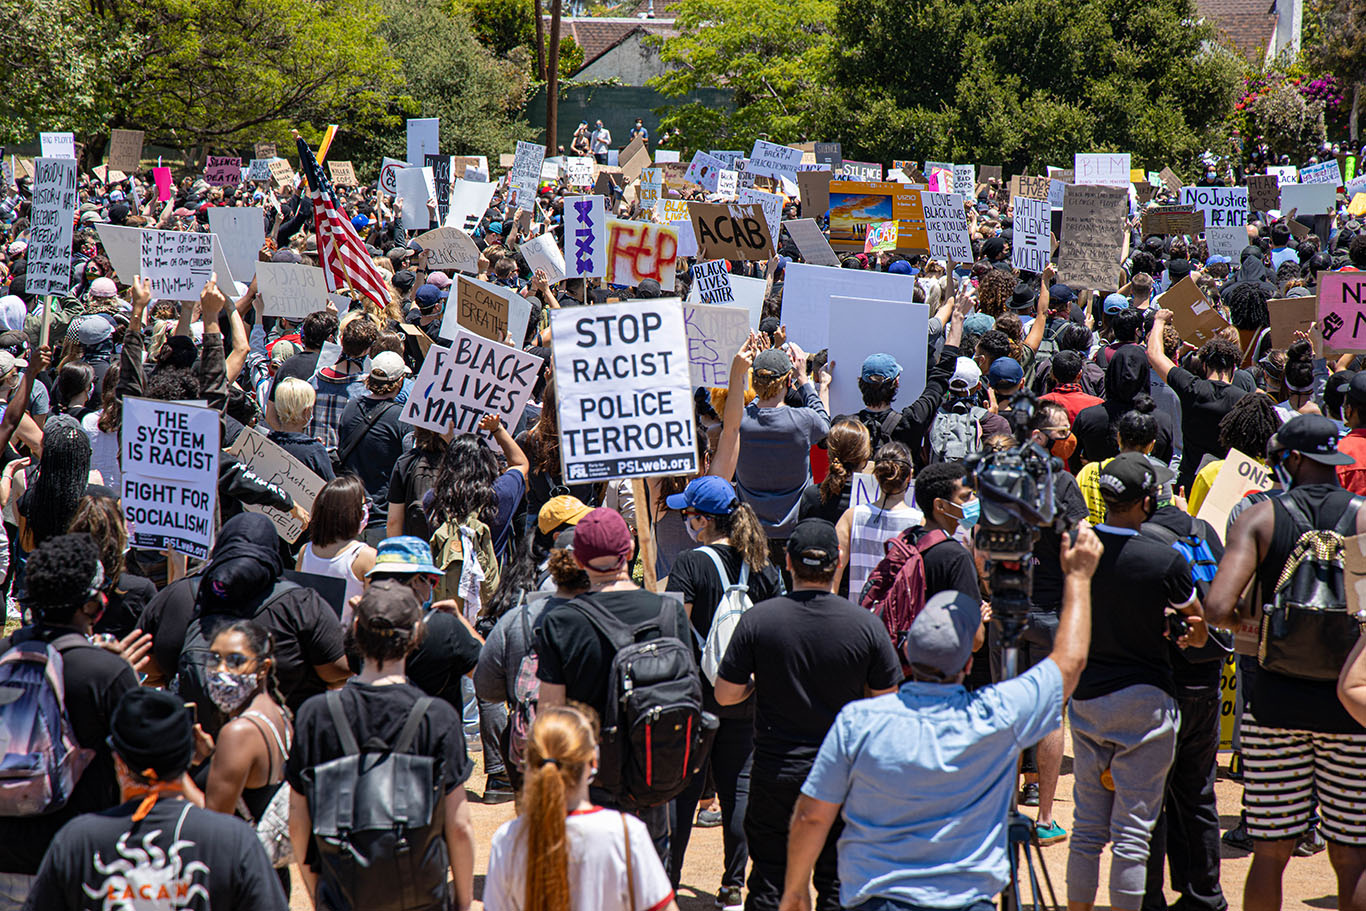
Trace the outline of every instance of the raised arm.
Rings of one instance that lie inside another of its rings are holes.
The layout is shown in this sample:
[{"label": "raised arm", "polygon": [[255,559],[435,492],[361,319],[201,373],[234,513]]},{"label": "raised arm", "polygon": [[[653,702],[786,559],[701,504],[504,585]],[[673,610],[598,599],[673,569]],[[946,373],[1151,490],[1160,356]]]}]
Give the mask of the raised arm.
[{"label": "raised arm", "polygon": [[[0,450],[4,449],[18,429],[26,413],[32,387],[38,373],[47,368],[51,361],[51,346],[42,346],[34,352],[18,386],[6,406],[3,421],[0,421]],[[41,451],[41,434],[38,441],[39,447],[35,454]]]},{"label": "raised arm", "polygon": [[708,473],[729,480],[734,476],[738,459],[740,427],[743,416],[750,369],[757,354],[767,346],[767,340],[753,331],[734,357],[730,370],[728,391],[723,416],[723,428]]},{"label": "raised arm", "polygon": [[529,473],[530,466],[529,460],[503,423],[500,417],[495,414],[486,414],[479,420],[479,428],[486,432],[491,432],[495,441],[499,446],[508,464],[507,471],[519,471],[525,478]]},{"label": "raised arm", "polygon": [[1172,311],[1165,309],[1159,309],[1154,318],[1154,323],[1147,340],[1147,354],[1150,365],[1159,378],[1166,382],[1169,374],[1177,365],[1166,355],[1163,345],[1163,337],[1166,326],[1173,316]]},{"label": "raised arm", "polygon": [[1029,332],[1024,341],[1025,346],[1036,352],[1040,346],[1045,335],[1050,302],[1049,282],[1056,271],[1054,264],[1050,263],[1045,266],[1041,277],[1036,316]]}]

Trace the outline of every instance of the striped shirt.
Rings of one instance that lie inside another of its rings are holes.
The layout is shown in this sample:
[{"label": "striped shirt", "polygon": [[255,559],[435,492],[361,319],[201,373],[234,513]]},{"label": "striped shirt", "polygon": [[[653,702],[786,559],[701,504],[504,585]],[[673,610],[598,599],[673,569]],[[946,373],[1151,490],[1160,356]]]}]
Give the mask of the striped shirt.
[{"label": "striped shirt", "polygon": [[854,507],[850,534],[849,575],[849,598],[856,603],[871,572],[885,556],[887,543],[904,530],[923,524],[924,518],[920,510],[914,507],[892,510],[884,509],[868,503]]}]

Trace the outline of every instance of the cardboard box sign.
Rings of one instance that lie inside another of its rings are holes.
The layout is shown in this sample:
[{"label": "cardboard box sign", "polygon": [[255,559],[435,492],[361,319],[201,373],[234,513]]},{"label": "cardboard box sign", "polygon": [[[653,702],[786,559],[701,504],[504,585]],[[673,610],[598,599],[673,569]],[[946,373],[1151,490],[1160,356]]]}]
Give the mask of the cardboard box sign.
[{"label": "cardboard box sign", "polygon": [[721,259],[745,261],[768,260],[777,254],[761,205],[718,205],[693,202],[689,204],[689,214],[702,259]]}]

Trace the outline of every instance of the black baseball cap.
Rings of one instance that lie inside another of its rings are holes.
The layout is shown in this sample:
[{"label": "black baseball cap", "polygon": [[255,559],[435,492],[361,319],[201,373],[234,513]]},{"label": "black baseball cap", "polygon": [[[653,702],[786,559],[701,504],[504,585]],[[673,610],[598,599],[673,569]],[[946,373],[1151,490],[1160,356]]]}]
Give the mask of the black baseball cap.
[{"label": "black baseball cap", "polygon": [[1346,399],[1356,406],[1366,405],[1366,371],[1361,371],[1353,374],[1344,374],[1336,385],[1336,391],[1344,395]]},{"label": "black baseball cap", "polygon": [[1160,487],[1175,475],[1170,469],[1156,465],[1149,460],[1145,454],[1138,452],[1126,452],[1117,456],[1102,467],[1097,480],[1102,496],[1106,501],[1118,503],[1129,503],[1146,496],[1158,496]]},{"label": "black baseball cap", "polygon": [[827,520],[815,518],[811,518],[800,522],[793,530],[786,543],[786,552],[793,562],[812,568],[827,568],[838,564],[839,556],[839,539],[834,525]]},{"label": "black baseball cap", "polygon": [[1337,426],[1333,421],[1321,415],[1304,414],[1296,416],[1281,426],[1268,443],[1268,452],[1291,451],[1324,465],[1352,465],[1356,460],[1337,450],[1339,435]]}]

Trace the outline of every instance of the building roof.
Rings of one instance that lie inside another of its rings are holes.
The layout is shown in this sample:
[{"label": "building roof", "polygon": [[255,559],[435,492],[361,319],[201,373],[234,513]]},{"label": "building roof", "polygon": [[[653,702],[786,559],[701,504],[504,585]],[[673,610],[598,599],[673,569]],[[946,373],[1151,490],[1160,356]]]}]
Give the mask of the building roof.
[{"label": "building roof", "polygon": [[[585,54],[584,67],[637,32],[670,37],[677,34],[673,19],[609,18],[587,17],[561,17],[561,37],[572,37]],[[548,30],[550,20],[546,17]]]},{"label": "building roof", "polygon": [[1211,24],[1233,46],[1252,63],[1260,64],[1266,56],[1267,48],[1276,28],[1275,0],[1197,0],[1197,8],[1199,15]]}]

